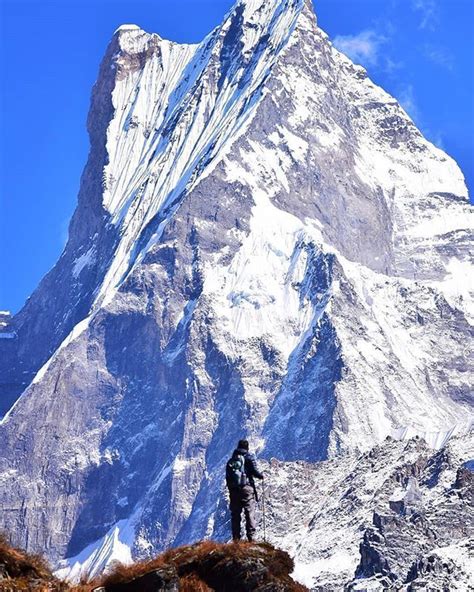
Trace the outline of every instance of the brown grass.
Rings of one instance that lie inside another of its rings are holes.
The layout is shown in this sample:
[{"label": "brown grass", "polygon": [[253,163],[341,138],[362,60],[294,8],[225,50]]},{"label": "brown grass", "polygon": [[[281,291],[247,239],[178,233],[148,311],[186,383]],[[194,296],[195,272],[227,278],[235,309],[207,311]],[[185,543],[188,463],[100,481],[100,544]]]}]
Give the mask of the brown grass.
[{"label": "brown grass", "polygon": [[290,578],[294,565],[288,554],[264,543],[237,543],[223,544],[210,541],[206,541],[169,550],[151,561],[139,562],[129,566],[118,566],[112,573],[92,583],[96,586],[102,586],[113,591],[114,586],[130,582],[154,570],[174,568],[180,580],[180,590],[202,592],[214,591],[225,592],[235,592],[262,589],[270,584],[283,584],[288,592],[303,592],[307,589]]},{"label": "brown grass", "polygon": [[213,592],[213,590],[206,585],[198,576],[192,574],[180,579],[180,592]]},{"label": "brown grass", "polygon": [[19,549],[11,547],[5,536],[0,535],[0,583],[0,592],[20,592],[24,591],[33,592],[64,592],[69,590],[69,586],[54,577],[48,565],[44,559],[37,555],[31,555]]},{"label": "brown grass", "polygon": [[111,573],[76,586],[71,586],[56,579],[45,561],[41,558],[10,547],[4,537],[0,537],[0,592],[90,592],[97,587],[104,587],[107,592],[140,592],[141,585],[136,580],[157,571],[163,577],[174,581],[179,580],[179,590],[183,592],[243,592],[271,590],[284,590],[288,592],[304,592],[308,589],[293,581],[289,575],[293,569],[293,562],[288,554],[264,543],[248,543],[244,542],[225,544],[207,541],[187,546],[171,549],[151,560],[138,562],[128,566],[116,565]]}]

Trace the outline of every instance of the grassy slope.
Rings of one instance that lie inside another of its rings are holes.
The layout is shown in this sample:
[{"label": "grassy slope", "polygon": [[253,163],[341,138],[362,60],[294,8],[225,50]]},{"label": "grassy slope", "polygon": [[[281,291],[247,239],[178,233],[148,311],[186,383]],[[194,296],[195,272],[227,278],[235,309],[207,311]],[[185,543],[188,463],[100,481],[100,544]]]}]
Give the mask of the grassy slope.
[{"label": "grassy slope", "polygon": [[303,592],[307,589],[293,581],[290,575],[293,569],[293,562],[288,554],[265,543],[238,543],[224,544],[207,541],[188,546],[171,549],[152,560],[139,562],[129,566],[116,565],[113,571],[102,577],[76,586],[71,586],[56,579],[43,559],[10,547],[5,538],[0,538],[0,592],[32,591],[43,592],[90,592],[96,588],[102,587],[107,592],[138,592],[152,585],[156,588],[158,582],[163,582],[164,589],[178,585],[181,592],[221,592],[274,591]]}]

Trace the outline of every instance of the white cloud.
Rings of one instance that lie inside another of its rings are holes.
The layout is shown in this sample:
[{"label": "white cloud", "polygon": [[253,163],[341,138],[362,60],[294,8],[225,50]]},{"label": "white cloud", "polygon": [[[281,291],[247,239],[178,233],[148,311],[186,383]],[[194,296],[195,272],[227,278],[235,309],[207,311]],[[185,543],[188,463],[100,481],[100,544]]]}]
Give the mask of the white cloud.
[{"label": "white cloud", "polygon": [[427,136],[432,138],[431,139],[432,143],[442,150],[446,150],[443,137],[441,133],[437,132],[432,135],[428,132],[427,131]]},{"label": "white cloud", "polygon": [[398,92],[396,93],[398,101],[403,108],[415,123],[425,137],[436,146],[442,150],[445,150],[444,139],[440,132],[424,125],[424,118],[423,118],[416,100],[413,86],[411,84],[407,84],[400,87]]},{"label": "white cloud", "polygon": [[443,135],[439,130],[435,130],[429,127],[423,127],[423,134],[429,141],[442,150],[446,152],[446,147],[444,141]]},{"label": "white cloud", "polygon": [[384,65],[384,69],[386,73],[392,75],[400,70],[404,68],[404,64],[402,61],[398,61],[394,60],[387,56],[385,59]]},{"label": "white cloud", "polygon": [[444,48],[428,44],[424,47],[425,55],[434,63],[448,70],[453,70],[454,64],[454,60],[452,54]]},{"label": "white cloud", "polygon": [[416,101],[413,87],[410,83],[401,88],[399,92],[397,93],[398,97],[398,101],[402,107],[408,114],[415,121],[419,119],[420,113]]},{"label": "white cloud", "polygon": [[339,50],[348,56],[354,62],[364,65],[373,65],[377,63],[379,56],[381,44],[382,46],[388,39],[372,30],[365,30],[355,35],[339,35],[334,38],[333,45]]},{"label": "white cloud", "polygon": [[436,0],[412,0],[412,6],[414,10],[420,13],[420,17],[421,19],[419,25],[419,29],[427,29],[434,30],[438,23],[438,6]]}]

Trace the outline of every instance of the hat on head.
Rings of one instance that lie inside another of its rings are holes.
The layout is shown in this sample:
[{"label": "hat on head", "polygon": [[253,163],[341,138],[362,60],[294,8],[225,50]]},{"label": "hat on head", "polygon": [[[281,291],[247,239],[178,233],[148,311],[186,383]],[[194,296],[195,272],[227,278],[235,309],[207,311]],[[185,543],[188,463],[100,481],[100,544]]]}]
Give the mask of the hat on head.
[{"label": "hat on head", "polygon": [[239,440],[238,444],[238,448],[240,449],[249,450],[249,444],[248,440]]}]

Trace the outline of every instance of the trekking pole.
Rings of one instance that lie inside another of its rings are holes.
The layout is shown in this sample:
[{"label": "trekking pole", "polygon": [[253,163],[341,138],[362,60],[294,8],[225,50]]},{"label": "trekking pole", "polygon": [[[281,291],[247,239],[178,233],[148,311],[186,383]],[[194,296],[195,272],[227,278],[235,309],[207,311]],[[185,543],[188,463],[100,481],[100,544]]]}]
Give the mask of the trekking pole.
[{"label": "trekking pole", "polygon": [[266,544],[266,525],[265,504],[265,485],[264,478],[262,478],[262,507],[263,521],[264,541]]}]

